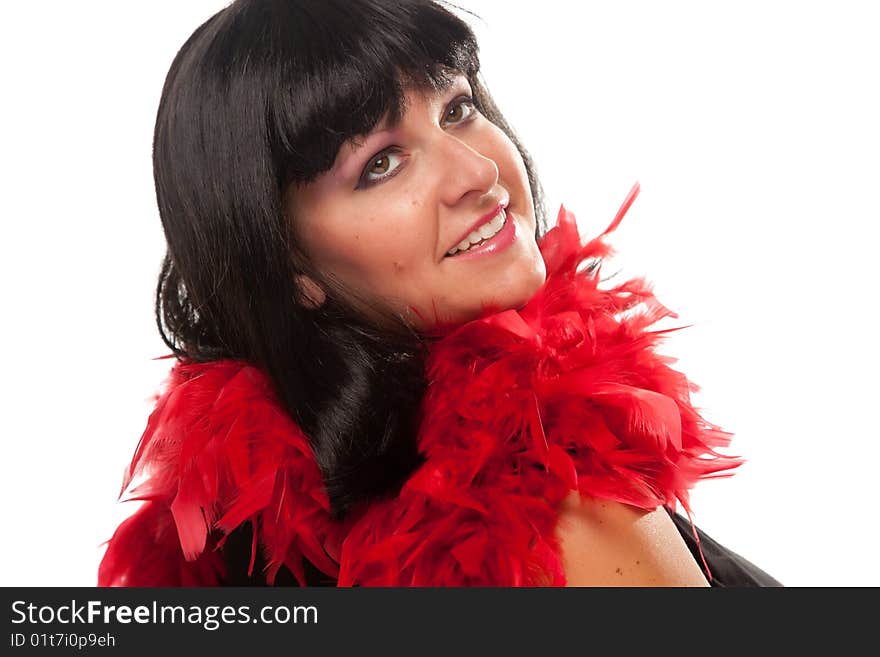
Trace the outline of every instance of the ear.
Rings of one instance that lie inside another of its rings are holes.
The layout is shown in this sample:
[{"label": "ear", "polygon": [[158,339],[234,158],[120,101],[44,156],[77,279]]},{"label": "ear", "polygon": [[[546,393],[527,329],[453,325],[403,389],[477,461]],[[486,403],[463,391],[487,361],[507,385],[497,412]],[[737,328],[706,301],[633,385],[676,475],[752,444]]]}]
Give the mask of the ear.
[{"label": "ear", "polygon": [[296,283],[304,297],[304,306],[314,309],[322,305],[326,299],[326,295],[324,291],[313,279],[308,276],[303,274],[298,274],[295,278]]}]

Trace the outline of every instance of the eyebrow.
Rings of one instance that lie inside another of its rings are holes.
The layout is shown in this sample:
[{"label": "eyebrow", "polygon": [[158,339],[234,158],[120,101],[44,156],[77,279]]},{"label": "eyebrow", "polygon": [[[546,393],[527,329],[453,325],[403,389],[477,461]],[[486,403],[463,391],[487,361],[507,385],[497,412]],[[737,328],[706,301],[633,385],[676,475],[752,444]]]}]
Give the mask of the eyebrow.
[{"label": "eyebrow", "polygon": [[[372,142],[380,141],[388,134],[397,129],[407,111],[406,106],[402,106],[400,113],[395,117],[383,116],[371,132],[366,135],[358,135],[343,143],[339,150],[336,163],[333,168],[343,172],[349,162]],[[441,79],[437,87],[428,91],[436,96],[443,95],[456,85],[463,81],[470,90],[470,82],[467,77],[462,74],[457,74],[448,78]]]}]

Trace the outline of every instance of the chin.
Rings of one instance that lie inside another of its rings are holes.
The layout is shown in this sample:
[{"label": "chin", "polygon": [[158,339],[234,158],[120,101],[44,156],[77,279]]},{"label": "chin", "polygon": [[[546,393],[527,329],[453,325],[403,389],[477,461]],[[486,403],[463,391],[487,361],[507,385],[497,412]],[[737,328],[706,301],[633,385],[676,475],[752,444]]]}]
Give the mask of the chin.
[{"label": "chin", "polygon": [[493,298],[488,299],[483,303],[484,312],[489,310],[497,312],[510,309],[519,310],[529,302],[543,285],[546,279],[546,270],[543,259],[538,259],[511,273],[516,275],[511,282],[499,284],[497,289],[503,291],[500,295],[496,294]]},{"label": "chin", "polygon": [[508,266],[504,277],[500,280],[495,280],[484,290],[471,290],[475,294],[468,299],[456,298],[457,303],[448,304],[452,299],[446,298],[447,303],[434,303],[434,322],[422,323],[417,329],[429,331],[440,326],[460,325],[480,318],[488,314],[510,310],[519,310],[527,304],[544,284],[546,277],[546,269],[542,257],[521,260]]},{"label": "chin", "polygon": [[537,246],[535,246],[533,256],[522,261],[520,266],[516,267],[518,273],[517,277],[519,283],[518,287],[522,300],[522,305],[528,302],[544,284],[546,280],[546,266],[542,256]]}]

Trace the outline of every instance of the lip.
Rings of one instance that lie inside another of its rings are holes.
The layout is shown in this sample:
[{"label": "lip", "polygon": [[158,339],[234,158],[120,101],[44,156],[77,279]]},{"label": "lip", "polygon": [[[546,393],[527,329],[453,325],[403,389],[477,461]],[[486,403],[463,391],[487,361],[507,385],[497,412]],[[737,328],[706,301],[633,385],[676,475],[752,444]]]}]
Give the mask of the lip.
[{"label": "lip", "polygon": [[[468,260],[496,254],[505,250],[513,244],[517,238],[517,234],[516,223],[509,209],[506,213],[505,223],[496,235],[489,239],[463,253],[457,253],[453,256],[449,256],[448,259],[463,260]],[[494,214],[488,216],[490,219]]]},{"label": "lip", "polygon": [[509,203],[509,199],[507,199],[502,202],[496,204],[494,208],[474,221],[469,228],[462,233],[455,242],[454,242],[444,251],[444,255],[450,250],[460,243],[469,235],[484,224],[496,216],[502,209],[507,207]]}]

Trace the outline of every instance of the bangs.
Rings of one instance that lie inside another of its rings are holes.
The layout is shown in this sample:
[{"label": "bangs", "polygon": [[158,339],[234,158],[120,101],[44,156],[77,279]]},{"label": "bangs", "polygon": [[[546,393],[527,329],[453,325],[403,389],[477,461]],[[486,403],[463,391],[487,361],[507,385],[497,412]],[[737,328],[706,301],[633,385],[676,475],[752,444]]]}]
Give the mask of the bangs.
[{"label": "bangs", "polygon": [[478,46],[473,32],[461,19],[440,6],[422,2],[400,3],[392,7],[380,1],[353,2],[329,0],[321,2],[290,3],[288,16],[273,17],[270,41],[277,46],[274,65],[267,68],[279,77],[265,109],[280,190],[290,183],[307,183],[331,168],[343,143],[351,139],[368,134],[386,114],[392,125],[404,114],[404,91],[410,89],[444,91],[458,74],[464,74],[474,86],[479,68]]}]

